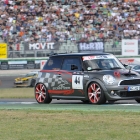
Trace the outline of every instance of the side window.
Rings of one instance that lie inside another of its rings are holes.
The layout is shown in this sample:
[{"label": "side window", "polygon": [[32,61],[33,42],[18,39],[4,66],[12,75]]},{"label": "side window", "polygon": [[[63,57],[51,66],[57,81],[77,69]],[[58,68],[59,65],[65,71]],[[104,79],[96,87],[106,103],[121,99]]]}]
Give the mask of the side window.
[{"label": "side window", "polygon": [[[82,70],[81,63],[79,58],[64,58],[64,60],[62,66],[62,70],[72,71],[81,71]],[[78,67],[72,70],[73,69],[71,69],[71,65],[74,65]]]},{"label": "side window", "polygon": [[62,60],[62,58],[60,57],[50,57],[48,61],[46,63],[43,68],[43,70],[59,70],[61,66]]}]

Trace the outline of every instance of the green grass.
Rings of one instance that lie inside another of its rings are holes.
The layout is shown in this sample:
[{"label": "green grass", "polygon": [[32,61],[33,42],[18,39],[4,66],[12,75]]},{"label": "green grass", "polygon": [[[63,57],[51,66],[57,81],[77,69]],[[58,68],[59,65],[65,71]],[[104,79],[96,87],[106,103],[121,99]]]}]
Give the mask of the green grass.
[{"label": "green grass", "polygon": [[34,88],[10,88],[8,89],[0,89],[0,98],[34,98]]},{"label": "green grass", "polygon": [[[53,110],[45,109],[47,110],[41,110],[42,106],[38,104],[34,106],[40,106],[40,111],[39,109],[35,110],[35,108],[14,110],[10,109],[0,109],[0,140],[139,140],[140,138],[139,127],[140,129],[140,112],[129,112],[124,110],[122,111],[102,111],[98,108],[96,111],[92,110],[88,111],[87,108],[85,111],[67,110]],[[14,89],[0,89],[0,98],[34,98],[34,88],[16,88]],[[58,106],[55,108],[57,109],[60,107]],[[45,107],[47,108],[47,103]],[[6,106],[6,104],[2,106]]]},{"label": "green grass", "polygon": [[46,111],[24,110],[0,110],[0,140],[56,140],[139,140],[140,138],[139,128],[140,120],[140,113],[133,112],[122,112],[108,111],[100,112],[94,111],[90,112],[86,111]]}]

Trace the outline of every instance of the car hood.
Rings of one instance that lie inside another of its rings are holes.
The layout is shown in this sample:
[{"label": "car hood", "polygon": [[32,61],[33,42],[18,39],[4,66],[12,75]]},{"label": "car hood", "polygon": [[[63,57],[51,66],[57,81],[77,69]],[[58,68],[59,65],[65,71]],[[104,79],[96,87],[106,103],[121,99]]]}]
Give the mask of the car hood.
[{"label": "car hood", "polygon": [[130,77],[130,79],[133,78],[140,78],[140,74],[138,72],[126,69],[117,69],[113,70],[103,70],[93,71],[89,71],[90,76],[91,75],[94,74],[93,77],[97,77],[97,78],[101,76],[102,74],[102,76],[105,75],[111,75],[115,78],[129,79]]},{"label": "car hood", "polygon": [[140,73],[140,70],[134,70],[133,68],[133,71]]},{"label": "car hood", "polygon": [[140,74],[138,72],[126,69],[116,69],[114,70],[102,71],[102,74],[105,75],[107,74],[112,75],[115,77],[119,78],[119,77],[128,79],[132,77],[134,78],[139,77],[140,77]]}]

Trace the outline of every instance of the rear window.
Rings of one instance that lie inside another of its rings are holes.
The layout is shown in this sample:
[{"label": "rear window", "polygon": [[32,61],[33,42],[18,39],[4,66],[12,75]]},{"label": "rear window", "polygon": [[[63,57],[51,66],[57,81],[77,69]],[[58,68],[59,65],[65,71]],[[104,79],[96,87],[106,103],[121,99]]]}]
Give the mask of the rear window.
[{"label": "rear window", "polygon": [[59,70],[61,68],[62,58],[63,57],[50,57],[48,61],[46,63],[43,68],[43,70]]}]

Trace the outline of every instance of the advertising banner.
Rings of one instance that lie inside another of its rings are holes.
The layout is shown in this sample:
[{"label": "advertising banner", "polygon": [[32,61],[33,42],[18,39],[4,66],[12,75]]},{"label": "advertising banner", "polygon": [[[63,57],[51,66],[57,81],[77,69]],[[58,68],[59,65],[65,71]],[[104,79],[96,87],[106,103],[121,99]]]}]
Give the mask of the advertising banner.
[{"label": "advertising banner", "polygon": [[78,45],[78,51],[81,52],[104,52],[104,43],[102,42],[95,41],[93,42],[79,42]]},{"label": "advertising banner", "polygon": [[35,69],[35,61],[33,60],[28,60],[27,63],[27,69]]},{"label": "advertising banner", "polygon": [[11,70],[26,69],[40,69],[40,65],[41,61],[40,63],[41,60],[20,60],[16,61],[1,61],[0,64],[0,69],[3,70]]},{"label": "advertising banner", "polygon": [[48,60],[41,60],[40,65],[40,69],[43,69],[44,66],[47,61]]},{"label": "advertising banner", "polygon": [[10,70],[15,69],[26,69],[27,61],[25,60],[23,61],[8,61],[8,65]]},{"label": "advertising banner", "polygon": [[35,60],[35,69],[40,69],[40,66],[41,60]]},{"label": "advertising banner", "polygon": [[135,64],[140,65],[140,58],[118,58],[120,61],[121,62],[124,64]]},{"label": "advertising banner", "polygon": [[7,44],[5,43],[0,43],[0,58],[7,58]]},{"label": "advertising banner", "polygon": [[54,42],[56,43],[52,42],[44,42],[40,43],[26,43],[24,48],[26,52],[28,49],[28,51],[31,50],[59,50],[60,44],[59,42]]},{"label": "advertising banner", "polygon": [[122,43],[122,55],[125,56],[134,56],[138,55],[138,40],[131,39],[130,41],[129,39],[125,40],[123,38]]},{"label": "advertising banner", "polygon": [[8,62],[7,61],[3,61],[1,62],[0,63],[0,69],[3,70],[8,70],[9,69],[8,64]]}]

